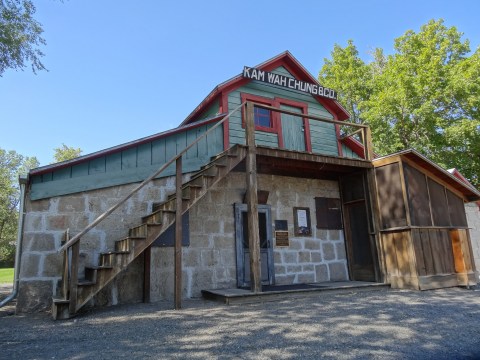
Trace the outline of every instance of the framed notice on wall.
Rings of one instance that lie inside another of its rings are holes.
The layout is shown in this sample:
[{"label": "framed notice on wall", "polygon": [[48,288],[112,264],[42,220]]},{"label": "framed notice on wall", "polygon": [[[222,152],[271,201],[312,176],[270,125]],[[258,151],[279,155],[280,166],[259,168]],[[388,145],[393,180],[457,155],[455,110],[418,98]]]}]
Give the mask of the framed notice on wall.
[{"label": "framed notice on wall", "polygon": [[310,213],[310,209],[306,207],[293,207],[294,217],[294,232],[296,236],[312,236],[311,224]]}]

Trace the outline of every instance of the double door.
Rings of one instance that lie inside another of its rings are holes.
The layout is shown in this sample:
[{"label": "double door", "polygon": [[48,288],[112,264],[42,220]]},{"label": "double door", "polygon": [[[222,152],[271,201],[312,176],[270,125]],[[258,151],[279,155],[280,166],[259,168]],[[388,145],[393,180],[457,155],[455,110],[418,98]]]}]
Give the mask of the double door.
[{"label": "double door", "polygon": [[[237,285],[240,287],[250,287],[250,254],[248,232],[247,204],[235,204],[235,218],[237,274]],[[270,285],[274,283],[273,245],[272,236],[271,208],[270,205],[258,205],[258,214],[260,246],[261,279],[263,285]]]}]

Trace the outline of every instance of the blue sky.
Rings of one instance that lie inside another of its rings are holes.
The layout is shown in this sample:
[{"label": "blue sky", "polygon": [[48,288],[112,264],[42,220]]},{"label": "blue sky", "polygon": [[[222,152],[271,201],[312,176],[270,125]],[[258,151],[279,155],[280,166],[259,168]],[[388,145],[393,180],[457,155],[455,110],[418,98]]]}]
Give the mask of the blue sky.
[{"label": "blue sky", "polygon": [[34,75],[28,68],[23,71],[8,70],[0,79],[0,148],[16,151],[24,156],[37,156],[42,166],[53,162],[53,149],[63,144],[79,147],[87,154],[176,127],[216,85],[240,73],[244,65],[255,66],[287,49],[316,77],[325,58],[329,57],[335,43],[345,46],[348,39],[353,39],[364,59],[369,60],[369,51],[381,46],[387,54],[392,53],[394,40],[410,29],[417,31],[429,20],[443,18],[447,26],[456,26],[470,42],[472,51],[480,45],[480,28],[478,20],[480,1],[382,1],[378,0],[350,1],[177,1],[67,0],[63,2],[51,0],[34,0],[37,7],[36,19],[43,24],[46,42],[44,64],[50,70]]}]

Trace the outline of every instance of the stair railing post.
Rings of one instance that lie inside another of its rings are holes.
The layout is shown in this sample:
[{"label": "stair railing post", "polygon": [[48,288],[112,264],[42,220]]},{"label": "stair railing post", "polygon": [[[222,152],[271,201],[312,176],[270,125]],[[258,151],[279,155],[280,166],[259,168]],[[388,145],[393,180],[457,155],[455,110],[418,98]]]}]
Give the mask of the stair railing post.
[{"label": "stair railing post", "polygon": [[373,146],[372,141],[371,130],[369,126],[365,128],[365,137],[364,137],[366,156],[366,160],[368,160],[372,161],[374,158]]},{"label": "stair railing post", "polygon": [[182,156],[179,156],[176,161],[176,208],[175,217],[175,259],[174,257],[175,287],[174,295],[175,309],[177,310],[181,309],[182,305],[182,236],[183,238],[182,229]]},{"label": "stair railing post", "polygon": [[247,202],[248,234],[250,258],[250,272],[251,290],[255,293],[262,291],[261,283],[260,246],[258,218],[257,177],[256,152],[255,139],[254,106],[252,102],[246,102],[246,141],[247,149],[246,164]]},{"label": "stair railing post", "polygon": [[77,296],[78,273],[79,265],[79,257],[80,243],[81,242],[77,241],[70,247],[71,255],[70,279],[69,286],[70,287],[69,292],[69,310],[70,314],[76,314]]},{"label": "stair railing post", "polygon": [[[69,285],[69,277],[70,267],[69,254],[68,249],[64,251],[63,260],[63,269],[61,285],[61,294],[63,298],[63,299],[68,300]],[[64,235],[64,241],[62,242],[67,242],[69,239],[69,229],[67,229]]]}]

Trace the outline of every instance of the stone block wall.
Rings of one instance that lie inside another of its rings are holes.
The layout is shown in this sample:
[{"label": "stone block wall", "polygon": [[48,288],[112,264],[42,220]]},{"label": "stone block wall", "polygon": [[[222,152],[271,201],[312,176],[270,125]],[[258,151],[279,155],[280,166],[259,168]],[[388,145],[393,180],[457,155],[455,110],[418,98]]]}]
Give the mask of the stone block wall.
[{"label": "stone block wall", "polygon": [[467,218],[468,225],[470,229],[470,236],[472,245],[473,255],[475,261],[475,265],[478,272],[480,272],[480,210],[479,206],[475,203],[466,203],[465,207]]},{"label": "stone block wall", "polygon": [[[27,193],[25,204],[25,215],[17,312],[44,310],[50,308],[52,295],[56,294],[58,282],[61,278],[63,254],[56,253],[68,228],[72,237],[83,230],[87,225],[129,193],[136,184],[132,184],[40,200],[30,201]],[[98,265],[99,253],[113,250],[115,241],[127,236],[130,227],[140,224],[141,218],[150,211],[153,203],[164,200],[175,188],[174,177],[154,181],[141,190],[101,223],[81,238],[80,259],[80,278],[85,265]],[[142,288],[144,282],[137,279],[143,279],[143,261],[141,257],[135,261],[110,284],[96,296],[93,304],[107,305],[122,302],[136,302],[142,300],[143,293]]]},{"label": "stone block wall", "polygon": [[[341,281],[348,280],[347,263],[343,231],[318,229],[316,227],[315,197],[340,198],[338,183],[334,181],[282,177],[270,175],[259,177],[259,188],[270,191],[268,202],[272,207],[272,221],[279,220],[288,220],[289,242],[289,247],[274,247],[275,281],[277,285],[330,281]],[[310,209],[312,236],[294,236],[294,207],[306,207]]]},{"label": "stone block wall", "polygon": [[[316,230],[314,197],[339,197],[338,183],[331,181],[315,180],[265,175],[259,175],[259,189],[269,191],[268,203],[272,211],[272,227],[275,220],[287,220],[289,225],[290,247],[274,247],[275,277],[277,284],[289,284],[348,279],[348,275],[343,232],[336,230]],[[27,195],[23,247],[21,261],[20,284],[17,311],[22,312],[48,309],[51,305],[51,298],[56,292],[61,275],[62,255],[56,252],[68,227],[72,237],[132,190],[132,184],[30,202]],[[236,265],[234,203],[242,203],[246,188],[245,174],[233,172],[211,189],[190,211],[190,246],[183,248],[183,296],[188,298],[201,296],[201,289],[236,287]],[[86,265],[97,265],[99,253],[113,249],[115,241],[127,236],[129,228],[139,224],[142,216],[150,212],[153,204],[164,200],[175,188],[174,177],[154,181],[144,188],[108,218],[81,239],[80,270]],[[143,301],[143,259],[140,257],[97,295],[91,305],[103,305]],[[151,269],[151,301],[173,299],[173,248],[157,248],[152,248]],[[296,238],[293,234],[293,207],[309,207],[311,216],[312,236]]]},{"label": "stone block wall", "polygon": [[[287,220],[289,225],[290,247],[274,247],[275,278],[277,284],[290,284],[314,282],[348,280],[347,264],[343,231],[335,230],[316,230],[314,197],[339,197],[338,183],[334,181],[313,180],[269,175],[258,175],[258,189],[269,191],[268,203],[272,211],[272,227],[275,220]],[[220,182],[190,210],[190,247],[183,247],[183,297],[200,297],[202,289],[229,288],[237,287],[236,270],[234,204],[242,202],[246,189],[245,174],[233,172]],[[151,280],[151,300],[173,299],[173,250],[169,248],[153,248],[152,253]],[[310,207],[313,235],[306,237],[293,237],[293,207]]]}]

